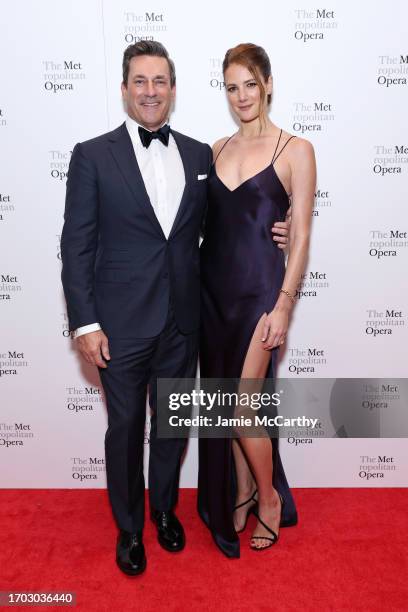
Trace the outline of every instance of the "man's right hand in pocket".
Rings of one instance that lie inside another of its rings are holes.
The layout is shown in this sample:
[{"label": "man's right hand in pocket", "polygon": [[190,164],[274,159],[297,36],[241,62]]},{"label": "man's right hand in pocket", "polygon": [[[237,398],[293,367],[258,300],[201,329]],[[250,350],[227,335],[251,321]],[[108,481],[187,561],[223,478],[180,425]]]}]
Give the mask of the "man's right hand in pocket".
[{"label": "man's right hand in pocket", "polygon": [[97,366],[101,368],[107,368],[107,363],[110,359],[108,339],[102,330],[83,334],[76,339],[78,349],[84,358],[89,364]]}]

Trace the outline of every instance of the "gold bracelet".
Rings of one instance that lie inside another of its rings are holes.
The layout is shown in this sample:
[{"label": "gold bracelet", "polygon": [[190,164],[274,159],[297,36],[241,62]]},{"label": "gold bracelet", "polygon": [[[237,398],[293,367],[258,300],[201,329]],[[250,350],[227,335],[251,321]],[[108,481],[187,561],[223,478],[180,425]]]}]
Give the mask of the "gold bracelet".
[{"label": "gold bracelet", "polygon": [[284,289],[280,289],[280,293],[281,292],[287,295],[292,301],[293,304],[295,301],[295,297],[291,295],[288,291]]}]

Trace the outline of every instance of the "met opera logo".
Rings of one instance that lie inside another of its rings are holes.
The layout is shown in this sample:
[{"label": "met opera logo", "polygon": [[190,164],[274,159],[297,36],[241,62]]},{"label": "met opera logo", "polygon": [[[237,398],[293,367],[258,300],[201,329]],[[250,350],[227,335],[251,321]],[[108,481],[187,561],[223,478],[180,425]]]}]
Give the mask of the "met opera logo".
[{"label": "met opera logo", "polygon": [[314,374],[319,375],[323,373],[324,368],[327,364],[326,349],[315,347],[307,347],[303,348],[299,347],[288,348],[288,372],[295,376],[306,376],[310,374]]},{"label": "met opera logo", "polygon": [[319,187],[315,193],[314,206],[312,213],[313,216],[318,217],[322,211],[332,208],[332,201],[330,196],[329,191],[320,188]]},{"label": "met opera logo", "polygon": [[298,299],[312,297],[317,297],[319,293],[329,287],[329,282],[327,278],[327,272],[319,271],[309,271],[301,275],[301,281],[296,292],[296,296]]},{"label": "met opera logo", "polygon": [[69,327],[68,316],[66,312],[62,312],[61,314],[62,320],[62,335],[64,338],[73,339],[73,332],[69,332]]},{"label": "met opera logo", "polygon": [[0,301],[10,301],[18,293],[22,292],[22,287],[18,280],[18,278],[16,275],[4,274],[0,274]]},{"label": "met opera logo", "polygon": [[403,86],[407,85],[408,63],[408,55],[401,54],[396,56],[384,55],[378,56],[377,79],[377,84],[386,88],[397,86]]},{"label": "met opera logo", "polygon": [[394,257],[403,254],[402,250],[408,247],[407,231],[397,228],[385,231],[377,229],[369,231],[369,248],[368,252],[370,257],[380,259]]},{"label": "met opera logo", "polygon": [[78,82],[86,79],[86,75],[83,70],[83,64],[79,61],[70,60],[59,62],[51,60],[44,60],[43,63],[44,74],[43,72],[44,89],[47,93],[52,92],[50,93],[58,94],[72,91],[78,87]]},{"label": "met opera logo", "polygon": [[67,178],[69,164],[72,151],[51,150],[49,151],[50,177],[54,180],[58,181],[64,184]]},{"label": "met opera logo", "polygon": [[214,58],[209,58],[209,83],[211,88],[216,90],[221,91],[225,89],[225,84],[222,71],[222,62],[221,58],[217,57],[212,57]]},{"label": "met opera logo", "polygon": [[155,40],[155,35],[159,34],[158,38],[160,39],[161,34],[167,31],[166,19],[163,12],[149,11],[138,13],[130,11],[124,11],[124,41],[128,44],[133,44],[143,40],[147,41],[151,41]]},{"label": "met opera logo", "polygon": [[373,338],[386,335],[389,336],[399,332],[401,328],[405,328],[405,317],[402,310],[398,308],[389,308],[378,310],[374,308],[370,308],[366,310],[367,318],[365,325],[365,334]]},{"label": "met opera logo", "polygon": [[394,456],[380,455],[373,456],[369,455],[361,455],[359,460],[358,477],[363,480],[368,481],[374,486],[374,483],[379,479],[385,479],[391,472],[395,472],[397,468]]},{"label": "met opera logo", "polygon": [[335,120],[335,112],[334,114],[333,104],[321,101],[316,101],[312,103],[294,102],[294,109],[292,126],[294,133],[307,134],[310,132],[320,132],[325,128],[327,123]]},{"label": "met opera logo", "polygon": [[13,447],[24,447],[27,441],[34,438],[34,434],[32,430],[32,425],[28,423],[17,422],[11,423],[0,422],[0,448],[4,448],[8,449]]},{"label": "met opera logo", "polygon": [[295,40],[305,43],[309,43],[313,41],[324,40],[334,30],[338,29],[338,23],[335,17],[335,11],[331,9],[325,8],[309,9],[299,8],[294,10],[295,23],[294,24],[294,36]]},{"label": "met opera logo", "polygon": [[313,429],[309,427],[296,428],[292,433],[289,429],[287,433],[286,443],[296,448],[298,447],[302,448],[306,445],[312,445],[315,438],[321,438],[325,437],[325,432],[323,426],[319,421]]},{"label": "met opera logo", "polygon": [[22,368],[28,367],[29,363],[25,358],[24,352],[20,352],[15,350],[3,352],[0,352],[0,378],[7,376],[15,376],[19,374]]},{"label": "met opera logo", "polygon": [[375,175],[380,177],[399,174],[406,169],[406,164],[408,164],[408,147],[403,144],[393,146],[375,145],[374,149],[373,171]]},{"label": "met opera logo", "polygon": [[80,482],[92,481],[104,479],[106,471],[105,462],[105,458],[95,457],[89,457],[85,458],[79,457],[71,457],[71,475],[73,480]]},{"label": "met opera logo", "polygon": [[[406,438],[408,423],[406,409],[408,388],[405,379],[391,379],[351,378],[349,379],[337,379],[331,390],[330,399],[330,416],[337,438],[370,438],[374,439],[385,438]],[[376,466],[362,471],[382,471],[381,464],[393,463],[389,461],[375,461],[373,457],[364,464]],[[364,474],[360,477],[365,478]]]},{"label": "met opera logo", "polygon": [[5,221],[8,215],[8,213],[13,212],[15,211],[15,207],[11,200],[11,198],[10,194],[6,193],[4,193],[0,191],[0,221]]},{"label": "met opera logo", "polygon": [[94,411],[95,404],[104,404],[103,394],[99,388],[90,386],[88,387],[80,387],[72,386],[66,388],[67,395],[66,400],[66,407],[68,412],[75,415],[80,414],[90,413]]}]

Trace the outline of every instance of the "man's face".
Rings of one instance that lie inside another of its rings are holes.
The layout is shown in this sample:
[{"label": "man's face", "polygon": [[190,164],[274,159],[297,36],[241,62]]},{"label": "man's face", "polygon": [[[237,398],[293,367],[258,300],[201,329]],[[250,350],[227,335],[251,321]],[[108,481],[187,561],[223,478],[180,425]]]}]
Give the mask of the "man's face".
[{"label": "man's face", "polygon": [[167,120],[170,112],[170,108],[175,96],[175,86],[171,88],[169,67],[167,60],[161,57],[143,55],[131,58],[129,69],[128,82],[122,85],[122,96],[126,103],[128,115],[149,130],[154,131],[160,128]]}]

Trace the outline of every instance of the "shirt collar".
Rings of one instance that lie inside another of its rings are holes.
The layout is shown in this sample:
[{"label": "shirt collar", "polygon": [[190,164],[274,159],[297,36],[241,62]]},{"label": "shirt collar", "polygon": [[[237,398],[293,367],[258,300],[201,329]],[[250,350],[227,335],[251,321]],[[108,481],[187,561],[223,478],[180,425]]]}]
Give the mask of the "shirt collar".
[{"label": "shirt collar", "polygon": [[[149,131],[153,130],[149,130],[140,124],[135,120],[128,115],[127,114],[126,121],[126,127],[133,142],[137,143],[138,145],[142,146],[141,144],[140,137],[138,131],[139,126]],[[166,120],[162,125],[162,126],[167,124],[169,120]]]}]

